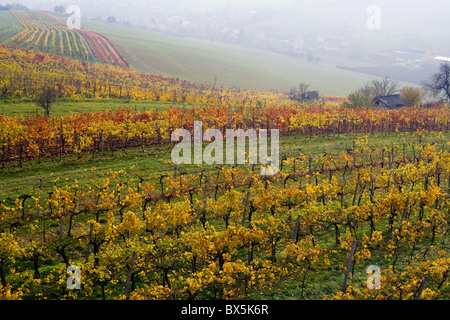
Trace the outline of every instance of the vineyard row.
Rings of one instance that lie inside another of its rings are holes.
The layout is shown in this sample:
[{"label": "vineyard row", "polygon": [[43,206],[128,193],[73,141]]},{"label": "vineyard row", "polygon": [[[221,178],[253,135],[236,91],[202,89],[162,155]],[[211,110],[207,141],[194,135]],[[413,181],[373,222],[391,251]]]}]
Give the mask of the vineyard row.
[{"label": "vineyard row", "polygon": [[[299,297],[349,299],[435,299],[448,297],[448,275],[450,268],[447,239],[450,224],[448,191],[450,186],[444,183],[444,177],[450,177],[450,153],[429,144],[418,144],[416,156],[410,159],[398,152],[389,167],[351,165],[352,157],[345,153],[328,159],[332,164],[347,159],[348,163],[342,175],[329,164],[330,175],[311,171],[311,162],[286,159],[284,169],[278,176],[267,179],[252,173],[251,169],[227,168],[191,176],[177,175],[155,182],[135,179],[122,172],[112,172],[100,183],[95,183],[86,188],[75,184],[64,187],[54,186],[51,193],[18,198],[13,206],[0,205],[0,243],[2,286],[8,286],[16,295],[41,299],[56,297],[67,299],[99,298],[164,299],[239,299],[259,296],[259,292],[279,292],[281,284],[298,283]],[[382,263],[381,290],[369,290],[345,264],[350,251],[354,269],[361,270],[374,263]],[[349,283],[326,284],[327,297],[309,286],[309,281],[325,271],[351,275]],[[65,290],[66,267],[73,264],[80,266],[83,276],[82,291]],[[198,183],[198,187],[188,198],[182,190],[192,189]],[[52,262],[54,266],[43,273],[42,267]],[[377,153],[382,150],[372,145],[366,145]],[[306,182],[299,179],[307,169]],[[241,188],[234,184],[238,181],[246,181]],[[165,196],[157,198],[158,187]],[[320,166],[328,161],[322,158]],[[31,262],[26,265],[18,260]]]}]

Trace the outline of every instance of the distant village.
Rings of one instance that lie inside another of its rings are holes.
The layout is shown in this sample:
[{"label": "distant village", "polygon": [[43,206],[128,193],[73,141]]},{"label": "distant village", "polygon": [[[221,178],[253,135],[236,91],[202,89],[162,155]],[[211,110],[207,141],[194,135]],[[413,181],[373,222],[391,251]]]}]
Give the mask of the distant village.
[{"label": "distant village", "polygon": [[[420,68],[425,71],[427,76],[436,70],[442,61],[450,62],[450,53],[439,52],[425,45],[419,45],[412,40],[410,45],[400,44],[398,48],[388,49],[373,47],[366,47],[363,39],[340,32],[325,33],[303,29],[298,21],[291,21],[285,24],[275,20],[275,16],[281,12],[274,13],[269,9],[247,10],[239,10],[225,9],[219,12],[201,14],[184,11],[167,14],[164,9],[154,5],[151,9],[152,15],[148,17],[134,17],[128,21],[113,19],[114,23],[182,37],[187,37],[238,45],[270,51],[304,59],[310,62],[320,62],[338,57],[344,59],[343,67],[353,71],[371,74],[375,76],[392,76],[388,73],[399,75],[398,80],[403,81],[407,79],[413,82],[420,82],[420,75],[414,75],[406,70],[390,70],[378,69],[382,74],[377,74],[369,69],[359,69],[359,65],[346,64],[345,59],[358,62],[364,65],[378,66],[392,66],[398,68],[415,69]],[[293,14],[283,11],[286,19],[291,19]],[[107,17],[97,17],[98,20],[108,21]]]}]

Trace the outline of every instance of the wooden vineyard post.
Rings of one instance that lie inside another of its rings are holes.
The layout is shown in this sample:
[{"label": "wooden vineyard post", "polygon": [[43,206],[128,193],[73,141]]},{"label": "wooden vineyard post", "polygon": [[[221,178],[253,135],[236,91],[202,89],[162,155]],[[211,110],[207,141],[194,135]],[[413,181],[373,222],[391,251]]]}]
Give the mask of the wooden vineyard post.
[{"label": "wooden vineyard post", "polygon": [[40,178],[39,189],[39,196],[37,201],[38,201],[36,208],[36,216],[39,217],[40,215],[40,208],[41,196],[43,180],[41,179]]},{"label": "wooden vineyard post", "polygon": [[339,131],[340,125],[340,116],[338,116],[337,125],[337,135],[339,139],[340,133],[340,129]]},{"label": "wooden vineyard post", "polygon": [[203,207],[205,208],[203,208],[206,212],[207,206],[207,190],[208,180],[209,180],[208,176],[205,176],[205,183],[203,193],[204,191],[203,200]]},{"label": "wooden vineyard post", "polygon": [[[173,176],[174,182],[177,178],[177,172],[178,166],[176,163],[174,166],[174,171]],[[176,191],[175,187],[173,188],[172,189],[172,194],[175,195],[176,195]],[[180,186],[181,188],[181,183]]]},{"label": "wooden vineyard post", "polygon": [[133,253],[131,264],[128,273],[125,287],[124,296],[127,296],[132,275],[133,275],[133,270],[136,257],[136,252]]},{"label": "wooden vineyard post", "polygon": [[346,271],[343,284],[342,286],[342,290],[343,294],[345,292],[347,287],[347,283],[349,275],[351,268],[352,263],[354,254],[356,249],[357,240],[354,240],[352,244],[352,246],[349,257],[346,269]]},{"label": "wooden vineyard post", "polygon": [[352,206],[355,206],[356,202],[357,192],[358,194],[358,189],[360,182],[361,174],[359,173],[357,178],[357,182],[355,186],[354,194],[352,204]]},{"label": "wooden vineyard post", "polygon": [[336,135],[337,127],[337,120],[334,120],[332,125],[333,127],[333,139]]},{"label": "wooden vineyard post", "polygon": [[89,260],[90,254],[90,248],[92,236],[93,230],[94,225],[91,222],[90,226],[90,230],[89,235],[88,237],[89,241],[86,248],[85,257],[85,264],[87,264]]},{"label": "wooden vineyard post", "polygon": [[104,157],[104,130],[102,130],[101,133],[101,157]]},{"label": "wooden vineyard post", "polygon": [[126,128],[126,136],[124,146],[124,154],[127,154],[128,142],[129,128],[127,123]]},{"label": "wooden vineyard post", "polygon": [[296,243],[298,242],[300,227],[301,215],[298,215],[297,219],[296,220],[295,227],[294,227],[292,239],[295,240],[295,244]]},{"label": "wooden vineyard post", "polygon": [[424,277],[418,290],[415,296],[415,300],[420,300],[423,292],[425,289],[427,285],[429,275],[428,277],[428,275]]},{"label": "wooden vineyard post", "polygon": [[393,169],[392,168],[392,155],[390,151],[388,151],[388,160],[389,170]]},{"label": "wooden vineyard post", "polygon": [[309,184],[311,184],[312,174],[312,159],[310,156],[309,158],[308,170],[309,180]]},{"label": "wooden vineyard post", "polygon": [[353,159],[353,167],[356,168],[356,145],[354,140],[353,143],[352,153]]},{"label": "wooden vineyard post", "polygon": [[[250,189],[252,182],[250,182],[246,195],[244,206],[243,216],[242,223],[243,228],[245,225],[246,216],[247,210],[250,194]],[[249,222],[251,218],[249,214]]]},{"label": "wooden vineyard post", "polygon": [[62,156],[64,152],[64,147],[65,143],[64,136],[63,121],[61,117],[60,132],[60,140],[61,144],[59,150],[59,161],[61,161],[62,160]]},{"label": "wooden vineyard post", "polygon": [[386,121],[385,130],[385,134],[387,137],[389,130],[389,118],[390,117],[386,116]]},{"label": "wooden vineyard post", "polygon": [[173,174],[174,180],[177,178],[177,169],[178,165],[176,163],[174,166],[174,176]]},{"label": "wooden vineyard post", "polygon": [[2,147],[2,168],[3,170],[5,166],[6,156],[6,147],[5,147],[6,145],[5,138],[3,138]]},{"label": "wooden vineyard post", "polygon": [[209,179],[208,176],[205,176],[205,182],[203,190],[203,208],[202,215],[200,219],[200,221],[204,229],[206,230],[206,220],[207,202],[207,191],[208,183]]},{"label": "wooden vineyard post", "polygon": [[62,239],[63,231],[63,219],[64,218],[60,217],[60,221],[59,232],[59,237],[60,241]]},{"label": "wooden vineyard post", "polygon": [[440,169],[439,162],[437,162],[436,165],[436,182],[438,187],[440,187],[441,183],[440,174]]}]

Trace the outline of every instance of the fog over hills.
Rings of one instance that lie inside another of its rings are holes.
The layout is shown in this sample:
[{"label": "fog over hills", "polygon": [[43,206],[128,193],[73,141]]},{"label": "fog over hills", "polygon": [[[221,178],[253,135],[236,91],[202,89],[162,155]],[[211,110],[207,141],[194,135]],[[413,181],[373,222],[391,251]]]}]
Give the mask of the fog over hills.
[{"label": "fog over hills", "polygon": [[[278,1],[268,0],[249,0],[245,1],[233,0],[210,1],[204,0],[121,0],[100,0],[96,1],[84,0],[20,0],[31,9],[53,10],[56,5],[78,5],[81,9],[84,18],[104,20],[113,15],[117,22],[133,27],[141,28],[183,36],[194,37],[201,37],[211,40],[227,41],[226,36],[212,35],[219,32],[226,33],[229,28],[233,33],[250,31],[252,37],[257,37],[266,29],[276,30],[285,25],[292,27],[280,36],[277,40],[287,40],[302,34],[313,34],[322,33],[323,37],[338,33],[342,36],[358,35],[362,34],[367,36],[380,35],[407,35],[417,37],[427,45],[438,50],[448,50],[450,56],[450,45],[435,39],[450,33],[450,22],[448,18],[450,10],[450,2],[445,0],[431,0],[426,2],[419,0],[399,0],[395,1],[383,0],[282,0]],[[366,22],[370,15],[366,11],[372,4],[380,8],[381,29],[376,31],[368,30]],[[8,3],[4,0],[0,3]]]},{"label": "fog over hills", "polygon": [[[56,6],[61,5],[65,7],[76,5],[80,7],[83,18],[112,23],[123,26],[182,37],[225,43],[279,53],[318,63],[325,63],[355,71],[419,83],[435,71],[440,62],[433,58],[440,56],[450,57],[450,21],[449,17],[450,2],[445,0],[431,0],[426,2],[417,0],[284,0],[221,0],[217,1],[199,0],[100,0],[96,1],[86,0],[21,0],[20,2],[32,9],[53,11]],[[368,28],[368,20],[379,23],[378,28]],[[3,5],[9,1],[0,1]],[[379,14],[373,11],[373,5]]]},{"label": "fog over hills", "polygon": [[[21,0],[20,2],[32,9],[42,9],[51,10],[57,5],[77,5],[81,7],[84,15],[88,17],[92,17],[116,15],[118,19],[129,19],[133,16],[143,18],[147,17],[154,18],[157,13],[163,13],[167,15],[184,13],[203,14],[216,14],[219,21],[221,18],[219,12],[234,9],[244,11],[251,9],[257,9],[270,8],[279,14],[285,9],[298,14],[300,18],[304,15],[309,15],[325,19],[317,22],[331,29],[343,23],[352,28],[361,30],[365,29],[365,22],[367,18],[366,9],[371,5],[380,6],[383,29],[388,32],[395,33],[420,32],[433,32],[450,27],[450,22],[448,18],[450,9],[450,2],[443,0],[431,0],[426,2],[421,0],[396,0],[392,1],[386,0],[282,0],[275,1],[271,0],[248,0],[244,1],[232,0],[209,1],[205,0],[122,0],[100,0],[96,1],[80,0]],[[11,1],[0,1],[0,3],[6,3]]]}]

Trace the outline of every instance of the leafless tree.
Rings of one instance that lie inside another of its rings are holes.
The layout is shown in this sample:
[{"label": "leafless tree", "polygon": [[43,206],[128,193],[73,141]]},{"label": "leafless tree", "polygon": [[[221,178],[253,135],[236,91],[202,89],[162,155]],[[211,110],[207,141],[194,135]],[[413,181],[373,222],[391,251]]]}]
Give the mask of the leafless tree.
[{"label": "leafless tree", "polygon": [[443,96],[445,100],[450,101],[450,65],[447,63],[443,63],[440,67],[439,72],[433,75],[430,81],[426,82],[423,84],[426,90],[432,93],[436,97],[441,97]]},{"label": "leafless tree", "polygon": [[306,93],[309,87],[309,85],[304,83],[300,83],[297,87],[294,87],[290,89],[289,93],[289,97],[293,100],[300,100],[301,96],[305,93]]},{"label": "leafless tree", "polygon": [[48,85],[44,85],[37,93],[35,98],[35,102],[39,107],[43,108],[45,112],[45,116],[49,117],[52,106],[58,98],[59,96],[58,91],[54,86]]},{"label": "leafless tree", "polygon": [[397,94],[399,91],[400,86],[398,82],[386,77],[380,80],[375,79],[370,82],[364,86],[361,90],[361,92],[372,99],[378,96],[387,96]]}]

